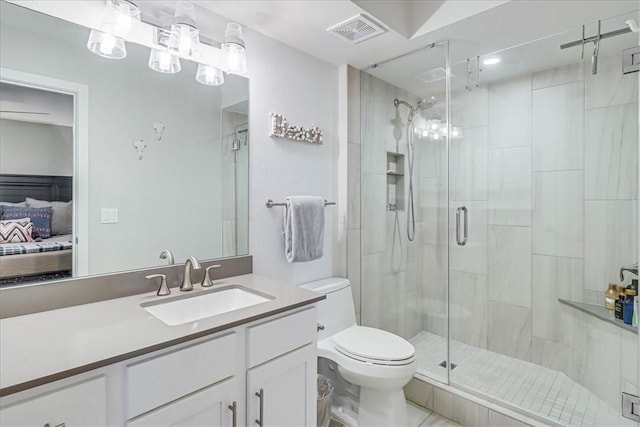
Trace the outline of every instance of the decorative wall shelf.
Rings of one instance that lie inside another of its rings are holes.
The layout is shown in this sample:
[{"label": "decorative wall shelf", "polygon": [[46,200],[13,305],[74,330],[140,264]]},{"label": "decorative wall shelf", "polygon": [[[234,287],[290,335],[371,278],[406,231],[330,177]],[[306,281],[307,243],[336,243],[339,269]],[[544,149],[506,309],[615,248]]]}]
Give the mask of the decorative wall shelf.
[{"label": "decorative wall shelf", "polygon": [[563,299],[559,299],[560,303],[567,305],[611,324],[618,326],[618,327],[636,334],[638,333],[638,328],[624,323],[621,319],[616,319],[612,310],[609,310],[602,306],[580,302]]}]

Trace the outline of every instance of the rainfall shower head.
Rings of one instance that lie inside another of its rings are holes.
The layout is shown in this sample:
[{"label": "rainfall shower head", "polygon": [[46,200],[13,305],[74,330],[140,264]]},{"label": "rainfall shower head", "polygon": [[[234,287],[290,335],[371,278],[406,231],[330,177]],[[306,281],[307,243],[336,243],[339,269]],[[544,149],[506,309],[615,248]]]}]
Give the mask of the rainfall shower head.
[{"label": "rainfall shower head", "polygon": [[433,107],[437,102],[437,97],[432,96],[428,99],[421,98],[417,101],[415,105],[413,105],[404,100],[394,99],[394,105],[396,108],[400,105],[404,105],[408,107],[413,114],[417,110],[423,111]]},{"label": "rainfall shower head", "polygon": [[432,108],[436,104],[438,100],[436,96],[431,96],[428,100],[423,98],[417,101],[415,108],[423,111]]},{"label": "rainfall shower head", "polygon": [[401,105],[406,105],[409,109],[409,115],[408,120],[410,123],[413,119],[414,115],[417,111],[424,111],[433,107],[437,102],[437,97],[433,96],[427,99],[422,98],[417,101],[415,105],[413,105],[404,100],[394,99],[394,105],[397,109]]}]

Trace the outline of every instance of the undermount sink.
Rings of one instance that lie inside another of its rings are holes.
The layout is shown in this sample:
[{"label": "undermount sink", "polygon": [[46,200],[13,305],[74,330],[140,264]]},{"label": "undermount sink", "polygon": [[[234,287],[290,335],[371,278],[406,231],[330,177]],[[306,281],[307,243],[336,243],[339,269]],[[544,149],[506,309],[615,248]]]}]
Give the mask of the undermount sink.
[{"label": "undermount sink", "polygon": [[169,326],[174,326],[222,314],[263,303],[275,299],[272,296],[248,289],[241,285],[230,285],[222,287],[187,295],[178,296],[140,304],[145,310]]}]

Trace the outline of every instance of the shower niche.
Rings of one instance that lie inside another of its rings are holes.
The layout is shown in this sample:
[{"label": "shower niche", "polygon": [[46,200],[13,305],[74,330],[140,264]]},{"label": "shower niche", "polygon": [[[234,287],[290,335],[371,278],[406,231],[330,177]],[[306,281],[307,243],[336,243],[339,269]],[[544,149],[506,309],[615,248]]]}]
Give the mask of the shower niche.
[{"label": "shower niche", "polygon": [[404,182],[405,160],[405,155],[400,153],[387,151],[386,165],[387,185],[387,201],[386,206],[388,211],[403,210],[404,202]]}]

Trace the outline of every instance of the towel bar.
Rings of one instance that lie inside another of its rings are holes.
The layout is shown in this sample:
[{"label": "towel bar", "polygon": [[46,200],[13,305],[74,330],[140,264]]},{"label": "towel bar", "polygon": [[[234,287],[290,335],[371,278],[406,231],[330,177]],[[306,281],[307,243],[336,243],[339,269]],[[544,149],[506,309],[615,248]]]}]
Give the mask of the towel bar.
[{"label": "towel bar", "polygon": [[[275,203],[273,200],[269,199],[265,202],[265,206],[268,208],[270,208],[276,206],[286,206],[286,203]],[[331,205],[336,205],[336,202],[330,202],[326,200],[325,200],[324,204],[326,205],[324,206]]]}]

